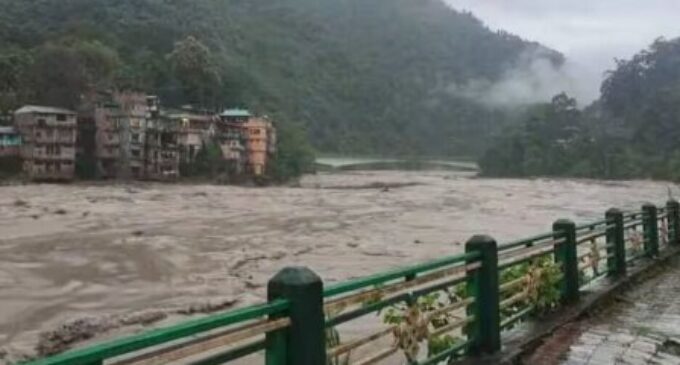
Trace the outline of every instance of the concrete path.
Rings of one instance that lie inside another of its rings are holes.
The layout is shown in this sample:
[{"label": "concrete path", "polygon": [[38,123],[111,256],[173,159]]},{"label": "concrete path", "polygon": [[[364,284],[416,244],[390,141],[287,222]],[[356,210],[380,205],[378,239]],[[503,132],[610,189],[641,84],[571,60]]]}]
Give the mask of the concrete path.
[{"label": "concrete path", "polygon": [[566,365],[608,365],[612,364],[651,365],[680,364],[680,260],[673,259],[664,272],[625,292],[624,296],[619,296],[617,303],[604,309],[590,318],[565,326],[559,330],[522,363],[533,365],[561,364]]}]

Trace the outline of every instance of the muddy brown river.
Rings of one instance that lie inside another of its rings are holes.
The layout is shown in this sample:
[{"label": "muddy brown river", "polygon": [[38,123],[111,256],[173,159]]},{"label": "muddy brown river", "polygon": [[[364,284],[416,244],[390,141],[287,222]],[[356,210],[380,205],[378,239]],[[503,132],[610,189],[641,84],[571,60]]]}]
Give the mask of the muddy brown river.
[{"label": "muddy brown river", "polygon": [[267,279],[286,265],[307,265],[329,282],[370,274],[383,269],[461,252],[465,240],[475,233],[489,233],[501,242],[550,230],[552,220],[568,217],[580,222],[601,218],[608,207],[636,208],[646,201],[665,202],[671,189],[679,196],[680,191],[670,183],[644,181],[606,182],[583,180],[545,180],[479,179],[465,173],[441,172],[364,171],[320,174],[303,178],[300,187],[254,188],[202,185],[123,184],[115,185],[33,185],[0,187],[0,358],[9,363],[38,351],[49,352],[62,341],[80,341],[96,333],[97,340],[177,321],[189,316],[263,301]]}]

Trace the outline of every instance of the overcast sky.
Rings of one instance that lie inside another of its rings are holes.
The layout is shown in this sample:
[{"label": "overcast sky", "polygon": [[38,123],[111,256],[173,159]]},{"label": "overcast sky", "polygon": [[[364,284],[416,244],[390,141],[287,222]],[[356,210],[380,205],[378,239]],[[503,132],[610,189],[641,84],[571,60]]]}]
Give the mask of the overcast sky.
[{"label": "overcast sky", "polygon": [[503,29],[529,40],[537,41],[561,52],[579,68],[583,70],[583,75],[591,80],[584,80],[588,89],[597,89],[603,72],[613,67],[615,58],[628,58],[650,44],[656,38],[660,36],[671,38],[680,36],[680,0],[444,0],[458,10],[469,10],[494,30]]}]

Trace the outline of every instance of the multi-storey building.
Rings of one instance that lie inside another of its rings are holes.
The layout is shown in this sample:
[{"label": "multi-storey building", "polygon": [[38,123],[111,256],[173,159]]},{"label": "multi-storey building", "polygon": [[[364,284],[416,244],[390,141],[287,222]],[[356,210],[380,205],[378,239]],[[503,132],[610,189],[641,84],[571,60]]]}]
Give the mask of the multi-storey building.
[{"label": "multi-storey building", "polygon": [[180,157],[181,163],[188,164],[194,163],[197,155],[204,143],[214,136],[217,123],[219,118],[211,114],[205,114],[193,111],[180,111],[167,113],[167,118],[178,124],[179,128],[178,139]]},{"label": "multi-storey building", "polygon": [[29,178],[36,180],[70,180],[74,178],[75,164],[76,126],[76,112],[59,108],[39,106],[24,106],[15,112],[15,125],[21,136],[23,141],[20,154],[23,161],[23,169]]},{"label": "multi-storey building", "polygon": [[146,179],[161,180],[173,179],[179,177],[179,167],[180,159],[178,142],[180,123],[166,116],[160,114],[157,107],[154,107],[151,101],[156,99],[149,98],[152,116],[147,122],[145,148],[145,175]]},{"label": "multi-storey building", "polygon": [[124,178],[129,178],[140,179],[144,178],[146,129],[147,120],[150,118],[150,111],[146,94],[135,92],[117,92],[113,94],[113,101],[117,107],[118,133],[120,141],[118,151],[118,176]]},{"label": "multi-storey building", "polygon": [[98,176],[104,178],[116,178],[125,176],[127,172],[123,173],[121,143],[121,130],[124,119],[123,111],[111,100],[108,101],[102,101],[93,109],[95,128],[95,156]]},{"label": "multi-storey building", "polygon": [[251,117],[244,125],[246,142],[247,166],[246,171],[256,176],[260,176],[265,174],[269,157],[275,152],[276,140],[276,134],[275,129],[271,121],[264,117]]},{"label": "multi-storey building", "polygon": [[246,131],[244,127],[245,124],[251,116],[250,112],[246,110],[236,109],[226,109],[220,116],[220,121],[217,134],[223,156],[228,163],[232,174],[240,175],[244,173],[245,171],[248,158],[245,144],[246,140]]},{"label": "multi-storey building", "polygon": [[237,173],[246,172],[258,176],[265,174],[269,157],[276,152],[276,130],[271,121],[266,117],[255,117],[249,111],[240,109],[227,109],[220,115],[221,121],[219,131],[219,138],[224,157],[229,161],[235,161],[239,167]]},{"label": "multi-storey building", "polygon": [[96,151],[100,176],[105,178],[160,179],[165,179],[177,176],[179,167],[178,152],[178,128],[172,120],[161,116],[157,97],[135,92],[117,92],[109,95],[97,104],[94,110],[96,129]]}]

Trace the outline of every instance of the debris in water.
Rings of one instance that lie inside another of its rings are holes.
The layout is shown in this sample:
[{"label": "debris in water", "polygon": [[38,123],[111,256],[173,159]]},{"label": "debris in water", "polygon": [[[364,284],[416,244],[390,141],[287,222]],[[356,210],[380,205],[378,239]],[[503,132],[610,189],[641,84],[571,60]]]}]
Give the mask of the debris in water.
[{"label": "debris in water", "polygon": [[120,319],[120,323],[124,325],[131,325],[140,324],[146,326],[151,324],[162,320],[167,318],[167,314],[163,312],[157,311],[149,311],[145,312],[134,313],[127,315]]},{"label": "debris in water", "polygon": [[92,317],[87,317],[74,320],[63,324],[54,330],[43,332],[39,335],[39,340],[36,349],[38,355],[42,357],[56,354],[64,351],[70,348],[73,344],[93,338],[97,334],[107,331],[115,326],[109,320]]},{"label": "debris in water", "polygon": [[238,301],[238,299],[233,298],[229,298],[218,302],[213,302],[199,303],[193,304],[185,308],[181,309],[176,312],[179,314],[186,315],[211,313],[217,311],[224,310],[234,306]]},{"label": "debris in water", "polygon": [[374,182],[370,183],[357,185],[345,185],[327,186],[322,189],[343,190],[351,190],[374,189],[379,189],[382,191],[388,191],[393,188],[400,188],[416,186],[423,185],[422,183],[416,182],[396,182],[392,183],[378,182]]},{"label": "debris in water", "polygon": [[28,207],[29,205],[29,203],[28,202],[21,199],[18,199],[14,201],[13,205],[16,207]]}]

